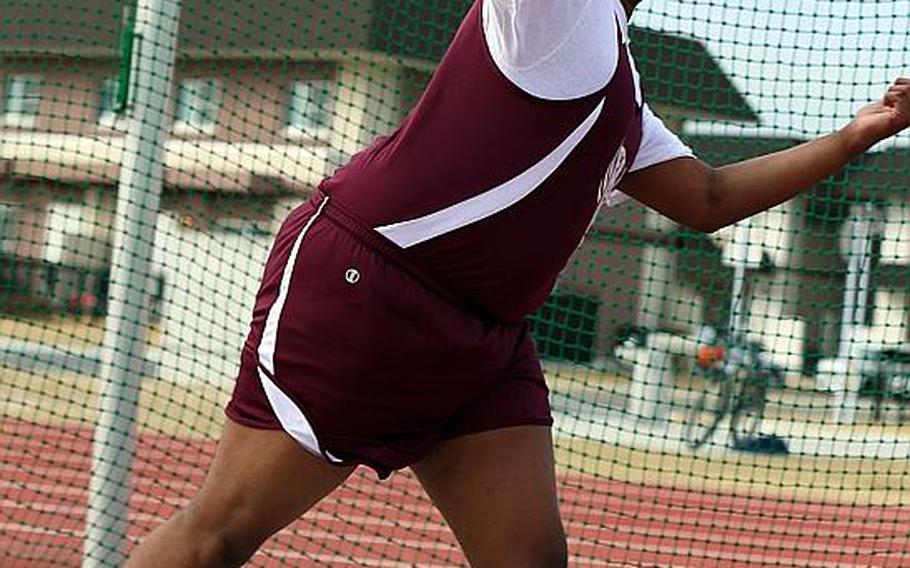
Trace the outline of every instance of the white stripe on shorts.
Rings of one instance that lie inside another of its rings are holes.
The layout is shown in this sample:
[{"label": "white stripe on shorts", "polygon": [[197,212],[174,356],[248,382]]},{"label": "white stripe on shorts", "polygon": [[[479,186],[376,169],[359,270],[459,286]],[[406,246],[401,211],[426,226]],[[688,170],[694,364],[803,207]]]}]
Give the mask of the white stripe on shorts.
[{"label": "white stripe on shorts", "polygon": [[342,461],[327,452],[323,453],[313,428],[301,409],[271,380],[270,375],[275,377],[274,357],[277,341],[277,335],[280,319],[288,294],[291,278],[302,242],[311,227],[322,212],[329,200],[328,196],[324,197],[317,210],[307,222],[296,239],[287,262],[284,268],[277,298],[269,310],[265,326],[258,350],[259,364],[258,375],[270,404],[284,430],[308,451],[320,457],[324,455],[334,462]]}]

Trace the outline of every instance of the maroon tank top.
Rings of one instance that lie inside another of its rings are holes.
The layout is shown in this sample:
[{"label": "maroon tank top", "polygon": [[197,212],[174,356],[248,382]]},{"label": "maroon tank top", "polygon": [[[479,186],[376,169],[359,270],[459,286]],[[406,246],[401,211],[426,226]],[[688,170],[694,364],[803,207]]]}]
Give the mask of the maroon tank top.
[{"label": "maroon tank top", "polygon": [[406,255],[456,297],[503,322],[515,322],[546,300],[559,274],[582,239],[607,192],[613,190],[635,158],[641,139],[641,107],[637,102],[632,67],[619,23],[606,33],[617,33],[618,64],[612,78],[601,90],[581,98],[564,101],[542,100],[523,91],[500,72],[488,51],[481,22],[481,0],[472,6],[417,106],[391,135],[379,139],[320,185],[321,190],[405,251]]}]

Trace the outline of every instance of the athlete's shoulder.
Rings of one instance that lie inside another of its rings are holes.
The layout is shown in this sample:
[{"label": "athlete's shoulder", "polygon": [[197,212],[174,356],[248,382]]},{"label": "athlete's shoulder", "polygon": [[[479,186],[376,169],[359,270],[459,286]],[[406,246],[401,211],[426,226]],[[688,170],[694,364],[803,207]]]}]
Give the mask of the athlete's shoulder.
[{"label": "athlete's shoulder", "polygon": [[480,0],[482,4],[482,16],[484,33],[491,56],[503,74],[524,91],[540,98],[555,100],[567,100],[586,96],[604,87],[611,79],[616,69],[622,44],[627,41],[627,22],[620,0]]}]

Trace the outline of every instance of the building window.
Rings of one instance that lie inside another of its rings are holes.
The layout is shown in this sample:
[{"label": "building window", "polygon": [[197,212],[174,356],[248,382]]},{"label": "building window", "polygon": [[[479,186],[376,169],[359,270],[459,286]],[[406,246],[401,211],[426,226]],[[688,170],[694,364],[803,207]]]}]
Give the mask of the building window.
[{"label": "building window", "polygon": [[27,128],[34,128],[39,111],[40,103],[41,79],[38,75],[15,75],[7,79],[5,86],[4,121],[6,125]]},{"label": "building window", "polygon": [[181,81],[177,99],[176,117],[174,129],[177,134],[191,134],[195,133],[208,134],[213,134],[217,116],[219,103],[219,84],[217,80],[211,79],[189,79]]},{"label": "building window", "polygon": [[331,125],[331,91],[330,82],[321,80],[317,81],[299,81],[292,84],[289,105],[287,133],[289,137],[323,139],[327,136]]},{"label": "building window", "polygon": [[100,87],[99,104],[99,115],[98,122],[101,127],[110,129],[121,128],[124,126],[124,121],[122,116],[116,112],[116,104],[119,81],[115,78],[108,78],[103,80]]}]

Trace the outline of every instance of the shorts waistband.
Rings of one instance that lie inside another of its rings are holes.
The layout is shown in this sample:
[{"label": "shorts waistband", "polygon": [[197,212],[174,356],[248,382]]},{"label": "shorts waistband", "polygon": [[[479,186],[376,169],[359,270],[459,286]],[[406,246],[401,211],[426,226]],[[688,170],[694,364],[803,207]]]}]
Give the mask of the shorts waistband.
[{"label": "shorts waistband", "polygon": [[395,264],[423,285],[437,294],[447,301],[465,310],[484,321],[492,321],[489,317],[485,316],[481,311],[455,296],[430,275],[408,258],[402,249],[374,230],[367,224],[322,191],[318,190],[312,195],[311,202],[314,206],[320,205],[323,200],[328,200],[323,211],[326,217],[340,227],[359,239],[365,244]]}]

